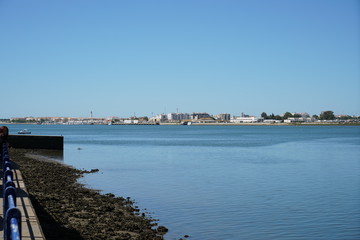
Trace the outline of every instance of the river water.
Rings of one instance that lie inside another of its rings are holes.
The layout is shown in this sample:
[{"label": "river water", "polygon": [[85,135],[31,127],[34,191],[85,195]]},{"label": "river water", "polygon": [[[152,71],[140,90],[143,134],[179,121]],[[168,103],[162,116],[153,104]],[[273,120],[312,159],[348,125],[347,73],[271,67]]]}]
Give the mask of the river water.
[{"label": "river water", "polygon": [[63,135],[65,140],[63,161],[77,168],[93,169],[98,167],[98,173],[87,175],[82,181],[90,187],[117,195],[134,199],[144,212],[150,212],[152,217],[160,219],[159,223],[169,228],[166,240],[178,239],[186,234],[192,239],[211,240],[219,239],[230,240],[247,239],[256,240],[273,239],[282,240],[321,239],[325,240],[338,239],[360,239],[360,126],[99,126],[95,125],[79,126],[47,125],[9,125],[10,133],[14,134],[22,128],[30,129],[33,135]]}]

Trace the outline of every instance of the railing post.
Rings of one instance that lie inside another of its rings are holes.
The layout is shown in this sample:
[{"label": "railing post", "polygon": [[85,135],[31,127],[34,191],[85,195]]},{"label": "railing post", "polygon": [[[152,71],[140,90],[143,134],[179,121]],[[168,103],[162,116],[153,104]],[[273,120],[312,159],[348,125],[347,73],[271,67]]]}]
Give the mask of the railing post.
[{"label": "railing post", "polygon": [[[21,226],[20,228],[21,224],[21,219],[19,222],[19,220],[15,218],[11,218],[10,223],[10,232],[12,233],[11,235],[11,239],[14,240],[20,240],[21,238],[21,232],[20,234]],[[19,223],[20,221],[20,225],[19,227]]]},{"label": "railing post", "polygon": [[17,239],[21,239],[21,213],[19,209],[17,208],[9,208],[6,213],[6,217],[4,220],[5,225],[4,228],[4,240],[8,240],[12,239],[13,234],[12,230],[16,228],[14,226],[12,229],[12,222],[14,222],[14,219],[17,223],[17,231],[16,235],[19,235],[19,238]]}]

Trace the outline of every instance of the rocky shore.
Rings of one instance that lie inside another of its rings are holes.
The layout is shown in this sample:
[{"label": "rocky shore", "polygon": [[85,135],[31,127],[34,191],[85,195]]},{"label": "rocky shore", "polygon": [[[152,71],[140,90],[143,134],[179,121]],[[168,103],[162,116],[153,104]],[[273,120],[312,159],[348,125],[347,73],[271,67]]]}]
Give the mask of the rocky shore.
[{"label": "rocky shore", "polygon": [[140,213],[139,209],[130,198],[115,197],[113,194],[101,194],[95,190],[86,188],[77,181],[83,174],[87,174],[92,171],[82,171],[63,164],[42,159],[36,150],[10,149],[10,154],[11,160],[15,163],[22,173],[30,198],[35,209],[45,236],[49,240],[58,240],[62,239],[77,240],[101,240],[105,239],[114,240],[162,240],[164,235],[168,231],[164,226],[157,226],[156,221],[143,213]]}]

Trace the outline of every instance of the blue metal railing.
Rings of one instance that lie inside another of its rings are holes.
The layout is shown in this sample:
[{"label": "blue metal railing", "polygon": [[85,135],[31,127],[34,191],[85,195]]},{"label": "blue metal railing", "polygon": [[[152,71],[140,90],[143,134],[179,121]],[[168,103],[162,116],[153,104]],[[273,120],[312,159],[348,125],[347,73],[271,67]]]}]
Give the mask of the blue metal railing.
[{"label": "blue metal railing", "polygon": [[4,240],[21,240],[21,214],[20,210],[16,206],[16,190],[15,185],[13,181],[13,175],[12,168],[9,156],[8,148],[6,143],[3,143],[2,148],[2,157],[1,155],[3,166],[3,211],[4,215],[3,224],[4,236]]}]

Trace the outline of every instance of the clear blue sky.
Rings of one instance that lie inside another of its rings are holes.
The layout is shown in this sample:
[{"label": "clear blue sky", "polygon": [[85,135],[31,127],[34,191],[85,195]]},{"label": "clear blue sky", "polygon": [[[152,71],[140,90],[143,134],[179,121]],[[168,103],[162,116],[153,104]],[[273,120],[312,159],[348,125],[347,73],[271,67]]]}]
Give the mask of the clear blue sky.
[{"label": "clear blue sky", "polygon": [[165,112],[189,112],[204,111],[214,114],[225,112],[238,115],[242,112],[259,116],[263,112],[279,114],[286,112],[306,112],[317,115],[323,110],[331,110],[338,114],[360,114],[360,5],[358,0],[303,0],[299,1],[281,0],[215,1],[209,0],[153,1],[85,0],[37,1],[0,0],[0,65],[1,101],[0,118],[31,116],[89,116],[92,110],[95,117],[142,115],[149,115]]}]

